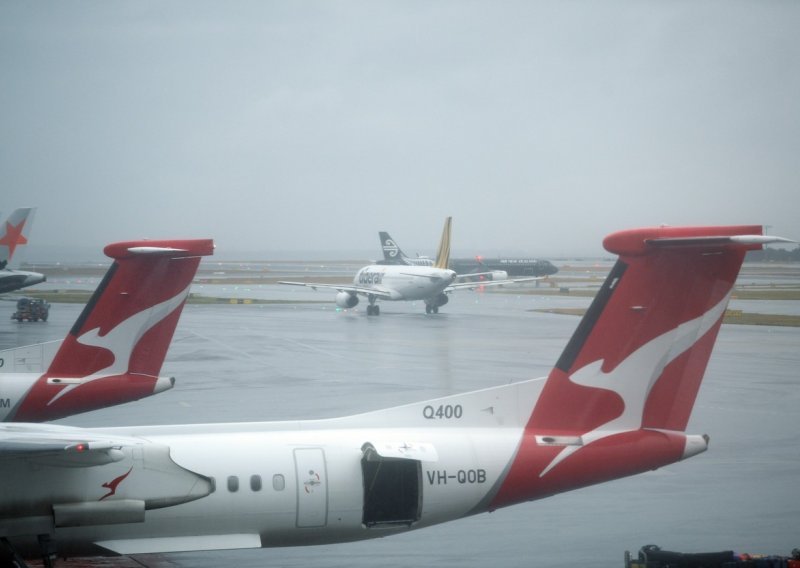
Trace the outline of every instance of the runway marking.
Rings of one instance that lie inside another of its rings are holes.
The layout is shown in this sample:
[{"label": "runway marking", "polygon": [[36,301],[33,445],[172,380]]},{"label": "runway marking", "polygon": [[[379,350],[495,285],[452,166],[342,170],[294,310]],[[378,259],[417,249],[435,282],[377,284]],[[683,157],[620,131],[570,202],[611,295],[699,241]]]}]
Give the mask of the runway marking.
[{"label": "runway marking", "polygon": [[276,340],[300,346],[308,349],[314,351],[333,357],[344,359],[351,359],[343,355],[319,348],[309,344],[304,343],[294,340],[283,338],[271,338]]},{"label": "runway marking", "polygon": [[[199,338],[221,346],[232,352],[240,354],[247,358],[262,362],[267,357],[263,356],[257,356],[229,344],[225,343],[220,340],[192,331],[191,334]],[[336,358],[345,359],[350,359],[343,355],[319,348],[309,344],[294,340],[280,337],[266,336],[269,340],[276,342],[282,342],[289,343]]]},{"label": "runway marking", "polygon": [[262,362],[264,358],[262,357],[255,356],[243,350],[231,345],[225,343],[220,340],[192,331],[189,333],[199,338],[209,342],[223,347],[232,352],[234,352],[252,360]]}]

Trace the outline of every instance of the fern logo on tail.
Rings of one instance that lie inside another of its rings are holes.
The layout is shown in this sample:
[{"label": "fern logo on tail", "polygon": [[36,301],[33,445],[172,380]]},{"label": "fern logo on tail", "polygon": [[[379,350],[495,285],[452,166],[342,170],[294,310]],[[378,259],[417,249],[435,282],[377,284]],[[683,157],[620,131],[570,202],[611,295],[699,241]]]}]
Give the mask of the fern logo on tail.
[{"label": "fern logo on tail", "polygon": [[383,250],[392,258],[396,257],[399,251],[399,247],[396,244],[392,239],[388,239],[384,241]]}]

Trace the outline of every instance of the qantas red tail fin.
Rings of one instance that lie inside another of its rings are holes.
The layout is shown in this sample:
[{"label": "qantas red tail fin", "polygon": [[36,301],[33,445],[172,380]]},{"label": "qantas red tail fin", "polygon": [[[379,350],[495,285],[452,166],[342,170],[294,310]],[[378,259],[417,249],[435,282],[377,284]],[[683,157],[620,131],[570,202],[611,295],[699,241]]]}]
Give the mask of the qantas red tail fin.
[{"label": "qantas red tail fin", "polygon": [[46,373],[39,379],[17,411],[14,419],[18,421],[47,420],[138,399],[172,387],[172,380],[158,376],[201,257],[213,253],[213,240],[203,239],[122,242],[107,246],[104,251],[114,262],[62,344]]},{"label": "qantas red tail fin", "polygon": [[665,227],[618,232],[604,239],[604,248],[619,255],[619,259],[549,376],[530,423],[532,428],[588,432],[612,422],[620,428],[656,428],[684,431],[735,281],[747,250],[758,249],[771,238],[761,236],[760,225],[686,228]]},{"label": "qantas red tail fin", "polygon": [[684,434],[728,301],[746,252],[783,239],[762,236],[761,226],[727,226],[719,227],[665,227],[630,230],[612,234],[603,241],[606,249],[620,257],[547,379],[527,425],[518,453],[494,504],[500,506],[659,467],[703,451],[707,444],[703,437]]}]

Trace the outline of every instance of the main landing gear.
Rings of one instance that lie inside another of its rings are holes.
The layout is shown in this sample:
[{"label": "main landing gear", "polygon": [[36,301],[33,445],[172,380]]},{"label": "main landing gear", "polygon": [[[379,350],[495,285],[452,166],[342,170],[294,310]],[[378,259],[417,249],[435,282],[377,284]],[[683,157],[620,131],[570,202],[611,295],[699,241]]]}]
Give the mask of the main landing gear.
[{"label": "main landing gear", "polygon": [[449,300],[447,295],[444,293],[440,293],[438,296],[425,300],[426,314],[438,314],[439,307],[447,304]]},{"label": "main landing gear", "polygon": [[380,307],[376,303],[376,296],[370,295],[368,298],[369,304],[367,307],[367,315],[372,317],[372,315],[376,316],[380,315]]}]

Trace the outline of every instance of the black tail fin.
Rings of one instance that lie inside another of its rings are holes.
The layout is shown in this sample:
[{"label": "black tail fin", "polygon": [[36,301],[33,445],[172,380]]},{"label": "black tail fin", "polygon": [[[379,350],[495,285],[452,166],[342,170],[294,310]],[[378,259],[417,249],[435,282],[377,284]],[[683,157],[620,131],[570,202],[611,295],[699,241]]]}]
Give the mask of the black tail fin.
[{"label": "black tail fin", "polygon": [[399,265],[410,264],[406,261],[406,257],[400,248],[387,232],[381,231],[379,235],[383,252],[384,260],[383,264]]}]

